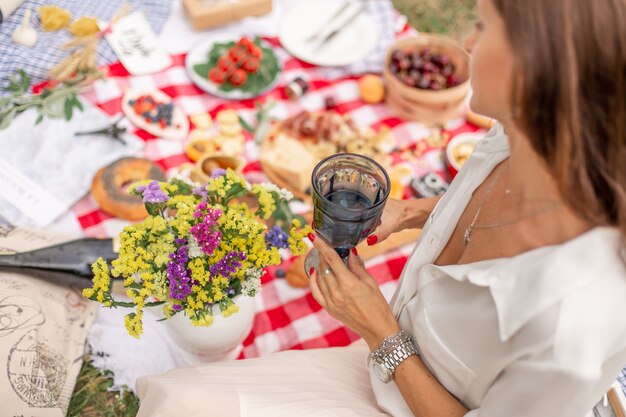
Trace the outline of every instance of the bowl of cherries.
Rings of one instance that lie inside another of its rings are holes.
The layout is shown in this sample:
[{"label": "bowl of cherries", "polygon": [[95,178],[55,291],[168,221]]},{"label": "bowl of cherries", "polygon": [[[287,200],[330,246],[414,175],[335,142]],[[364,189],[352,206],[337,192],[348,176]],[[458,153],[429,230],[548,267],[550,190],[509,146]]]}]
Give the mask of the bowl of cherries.
[{"label": "bowl of cherries", "polygon": [[386,56],[384,75],[387,88],[386,98],[388,106],[403,118],[431,122],[438,122],[459,116],[463,109],[463,102],[469,90],[469,65],[470,57],[461,44],[450,38],[444,36],[428,34],[421,34],[417,36],[401,39],[391,46]]}]

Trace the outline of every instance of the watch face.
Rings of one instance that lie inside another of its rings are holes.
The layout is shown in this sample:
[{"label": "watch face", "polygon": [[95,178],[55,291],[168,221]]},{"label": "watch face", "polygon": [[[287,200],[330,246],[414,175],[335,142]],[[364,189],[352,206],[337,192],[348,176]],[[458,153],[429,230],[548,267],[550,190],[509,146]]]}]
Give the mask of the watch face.
[{"label": "watch face", "polygon": [[391,379],[392,374],[390,370],[385,367],[377,362],[373,362],[372,365],[374,373],[377,377],[380,380],[385,383],[388,383]]}]

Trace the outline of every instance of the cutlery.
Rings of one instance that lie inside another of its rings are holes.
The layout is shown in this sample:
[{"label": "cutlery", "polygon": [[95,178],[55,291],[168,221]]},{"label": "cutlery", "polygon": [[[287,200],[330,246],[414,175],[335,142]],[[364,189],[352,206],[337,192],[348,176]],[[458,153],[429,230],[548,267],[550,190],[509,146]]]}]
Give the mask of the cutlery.
[{"label": "cutlery", "polygon": [[328,19],[326,21],[318,30],[308,37],[305,41],[307,42],[311,42],[317,39],[321,34],[324,30],[326,28],[347,9],[350,5],[350,1],[345,1],[341,7]]},{"label": "cutlery", "polygon": [[47,271],[68,273],[90,279],[92,278],[91,264],[101,256],[108,264],[118,256],[113,250],[113,239],[106,239],[84,238],[46,247],[31,251],[5,255],[0,255],[0,270],[6,268],[23,268]]},{"label": "cutlery", "polygon": [[367,9],[367,5],[363,4],[359,9],[334,30],[324,37],[317,46],[314,50],[318,51],[350,24],[363,12]]}]

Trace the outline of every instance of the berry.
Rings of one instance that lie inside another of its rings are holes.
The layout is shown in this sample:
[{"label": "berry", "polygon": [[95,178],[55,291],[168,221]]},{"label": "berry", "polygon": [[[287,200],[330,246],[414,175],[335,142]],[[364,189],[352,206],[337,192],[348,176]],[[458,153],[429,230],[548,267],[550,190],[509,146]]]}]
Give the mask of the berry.
[{"label": "berry", "polygon": [[391,55],[391,59],[392,61],[397,63],[398,62],[403,58],[404,58],[404,53],[400,50],[394,50]]},{"label": "berry", "polygon": [[325,98],[325,106],[326,110],[330,110],[336,107],[336,102],[334,98],[330,96],[329,96]]}]

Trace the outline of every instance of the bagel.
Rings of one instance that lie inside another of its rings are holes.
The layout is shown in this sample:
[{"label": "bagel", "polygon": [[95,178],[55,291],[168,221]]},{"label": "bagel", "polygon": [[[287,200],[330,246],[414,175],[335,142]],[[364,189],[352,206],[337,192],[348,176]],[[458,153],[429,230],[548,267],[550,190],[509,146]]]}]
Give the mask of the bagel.
[{"label": "bagel", "polygon": [[141,197],[128,194],[127,187],[138,181],[149,179],[165,181],[166,177],[164,171],[152,161],[140,158],[127,157],[122,158],[99,170],[93,179],[91,190],[93,197],[101,209],[105,212],[121,219],[134,221],[146,218],[148,215]]}]

